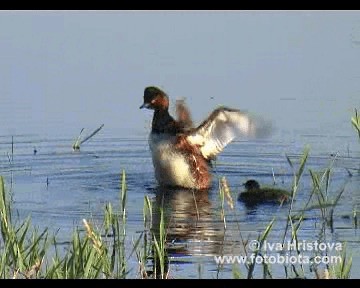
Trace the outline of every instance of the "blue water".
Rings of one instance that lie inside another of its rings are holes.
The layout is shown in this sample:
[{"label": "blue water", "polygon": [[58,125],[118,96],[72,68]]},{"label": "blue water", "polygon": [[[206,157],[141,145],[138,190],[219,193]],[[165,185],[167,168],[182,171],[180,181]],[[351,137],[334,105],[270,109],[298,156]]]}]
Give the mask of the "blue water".
[{"label": "blue water", "polygon": [[[353,209],[359,211],[360,197],[360,175],[353,168],[359,168],[360,156],[357,144],[356,134],[349,128],[349,135],[328,138],[324,135],[297,135],[295,139],[283,140],[285,136],[278,133],[266,140],[236,141],[227,146],[216,162],[212,188],[204,194],[186,190],[166,191],[164,200],[160,200],[162,193],[155,182],[146,134],[120,138],[112,137],[107,132],[101,132],[81,147],[81,152],[73,152],[71,148],[74,137],[45,139],[35,135],[18,135],[14,137],[14,153],[12,166],[7,156],[11,154],[11,136],[0,137],[1,160],[0,171],[5,178],[7,190],[11,191],[14,211],[22,219],[31,214],[33,224],[41,228],[50,227],[50,231],[57,232],[58,242],[67,244],[75,227],[82,227],[82,219],[86,218],[100,226],[105,204],[111,202],[114,207],[119,207],[120,182],[122,170],[126,171],[128,189],[127,208],[127,250],[132,251],[133,241],[144,231],[143,216],[144,195],[150,196],[156,208],[163,201],[168,234],[167,239],[170,256],[170,278],[232,278],[232,265],[224,265],[219,271],[214,259],[215,255],[244,255],[244,242],[256,239],[275,216],[276,222],[267,240],[276,243],[282,240],[289,206],[272,204],[249,207],[236,200],[244,182],[252,177],[264,185],[272,185],[275,178],[276,186],[290,190],[293,180],[293,171],[286,159],[285,155],[289,156],[296,170],[306,143],[310,146],[310,154],[294,206],[294,210],[302,209],[312,190],[309,170],[322,171],[332,165],[329,199],[334,199],[341,189],[345,190],[334,212],[333,232],[328,224],[321,234],[321,214],[317,209],[306,212],[306,217],[298,234],[299,240],[309,241],[347,242],[347,249],[353,256],[352,278],[359,278],[360,257],[359,234],[352,218]],[[226,230],[221,215],[221,203],[218,190],[218,181],[223,175],[227,178],[235,205],[232,210],[225,200]],[[137,260],[134,256],[129,259],[129,278],[139,277]],[[272,278],[285,278],[283,265],[273,263],[271,267]],[[254,277],[262,278],[262,268],[257,264]],[[309,265],[305,265],[305,274],[309,277],[314,277]],[[246,270],[241,263],[240,268],[243,277],[247,277]],[[158,225],[159,215],[155,215],[153,226]],[[349,177],[348,171],[352,171],[353,176]],[[34,146],[38,152],[34,156]]]}]

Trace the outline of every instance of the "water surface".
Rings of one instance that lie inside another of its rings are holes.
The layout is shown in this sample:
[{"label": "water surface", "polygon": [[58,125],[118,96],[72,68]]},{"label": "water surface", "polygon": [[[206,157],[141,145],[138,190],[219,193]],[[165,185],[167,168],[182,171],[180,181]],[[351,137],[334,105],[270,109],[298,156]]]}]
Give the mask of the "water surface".
[{"label": "water surface", "polygon": [[[128,188],[127,209],[127,250],[132,251],[133,241],[144,231],[143,216],[144,195],[149,196],[155,208],[163,205],[170,253],[170,278],[232,278],[232,265],[226,265],[219,271],[214,259],[215,255],[244,255],[244,242],[256,239],[274,217],[277,219],[268,240],[275,242],[282,240],[289,205],[267,204],[250,207],[236,200],[238,193],[244,188],[240,185],[250,178],[258,180],[262,185],[272,185],[275,177],[276,186],[290,190],[293,179],[293,171],[285,158],[286,153],[297,168],[305,143],[312,147],[298,193],[294,209],[301,209],[311,192],[312,187],[308,170],[321,171],[333,164],[329,198],[334,199],[341,189],[346,188],[335,210],[333,232],[327,225],[325,233],[321,233],[321,215],[319,210],[308,211],[299,233],[299,240],[311,241],[346,242],[353,256],[352,278],[359,278],[360,253],[359,246],[360,238],[351,216],[354,209],[359,210],[360,196],[360,175],[355,173],[350,178],[347,169],[359,168],[360,158],[359,150],[349,150],[347,146],[356,144],[356,134],[328,139],[333,142],[322,144],[324,135],[298,135],[296,140],[286,142],[279,135],[265,140],[235,141],[228,146],[219,157],[213,171],[214,176],[212,189],[201,193],[190,190],[163,190],[158,187],[154,178],[152,164],[146,135],[117,138],[100,133],[81,147],[81,152],[73,152],[71,148],[73,138],[56,138],[44,139],[36,135],[15,135],[13,164],[10,165],[7,153],[11,154],[11,136],[1,136],[0,148],[2,153],[0,172],[5,176],[7,189],[11,190],[14,209],[21,219],[31,214],[33,224],[42,228],[49,227],[53,232],[57,232],[58,241],[64,245],[68,242],[75,227],[82,227],[82,219],[86,218],[100,225],[105,205],[110,201],[114,207],[119,207],[120,175],[125,168]],[[218,181],[223,175],[227,178],[235,205],[233,210],[225,203],[226,227],[221,216],[221,204]],[[284,278],[284,267],[275,263],[272,267],[272,277]],[[139,277],[136,259],[129,259],[130,277]],[[160,217],[155,211],[153,226],[157,227]],[[261,268],[256,268],[255,277],[262,277]],[[305,266],[305,272],[312,277],[309,266]],[[246,278],[246,270],[240,265],[242,273]],[[331,144],[332,150],[322,148]],[[34,146],[38,152],[34,156]],[[337,143],[344,144],[336,147]]]}]

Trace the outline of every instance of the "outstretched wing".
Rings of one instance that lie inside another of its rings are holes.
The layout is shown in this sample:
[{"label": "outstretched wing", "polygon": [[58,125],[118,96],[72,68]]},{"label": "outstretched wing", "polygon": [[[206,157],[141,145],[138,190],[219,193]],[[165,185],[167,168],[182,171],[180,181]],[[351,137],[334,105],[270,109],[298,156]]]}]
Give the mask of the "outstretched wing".
[{"label": "outstretched wing", "polygon": [[213,159],[217,154],[223,150],[225,146],[235,138],[240,136],[247,137],[253,137],[257,138],[266,136],[270,133],[271,125],[260,118],[241,111],[236,109],[232,109],[225,107],[220,107],[212,112],[208,118],[198,127],[191,132],[187,138],[189,142],[200,147],[201,154],[207,159]]}]

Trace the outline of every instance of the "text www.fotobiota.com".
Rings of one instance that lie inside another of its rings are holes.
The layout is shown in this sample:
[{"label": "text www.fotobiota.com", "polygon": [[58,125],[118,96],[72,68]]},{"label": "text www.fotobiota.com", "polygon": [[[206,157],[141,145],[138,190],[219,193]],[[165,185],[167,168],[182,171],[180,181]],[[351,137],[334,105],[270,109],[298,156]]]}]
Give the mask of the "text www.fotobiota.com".
[{"label": "text www.fotobiota.com", "polygon": [[305,255],[278,255],[280,254],[274,255],[258,255],[252,254],[248,256],[228,255],[218,256],[214,256],[214,261],[215,259],[216,264],[244,264],[248,263],[265,264],[336,264],[341,263],[342,257],[334,255],[328,256],[321,256],[319,255],[312,257]]},{"label": "text www.fotobiota.com", "polygon": [[248,264],[252,263],[261,264],[336,264],[341,263],[342,259],[341,255],[304,255],[302,252],[311,251],[321,252],[334,250],[338,252],[342,250],[342,243],[323,243],[315,241],[313,242],[289,242],[284,244],[282,243],[270,243],[265,240],[261,246],[259,241],[253,240],[249,243],[248,248],[253,252],[273,252],[295,251],[300,252],[296,255],[289,255],[289,253],[276,253],[276,255],[270,255],[255,253],[246,256],[236,255],[228,255],[214,256],[214,259],[217,264]]}]

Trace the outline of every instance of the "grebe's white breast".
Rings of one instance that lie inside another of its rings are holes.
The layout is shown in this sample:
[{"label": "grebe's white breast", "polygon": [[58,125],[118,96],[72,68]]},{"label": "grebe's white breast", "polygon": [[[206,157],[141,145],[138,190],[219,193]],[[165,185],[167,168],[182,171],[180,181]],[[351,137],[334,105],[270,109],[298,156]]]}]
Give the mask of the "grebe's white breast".
[{"label": "grebe's white breast", "polygon": [[155,172],[155,176],[160,185],[179,186],[187,188],[195,188],[196,184],[195,180],[191,172],[189,163],[188,163],[185,155],[178,151],[175,147],[176,136],[163,133],[159,134],[155,133],[150,133],[149,138],[149,145],[152,155],[152,159]]}]

